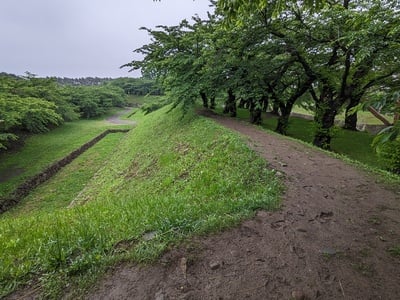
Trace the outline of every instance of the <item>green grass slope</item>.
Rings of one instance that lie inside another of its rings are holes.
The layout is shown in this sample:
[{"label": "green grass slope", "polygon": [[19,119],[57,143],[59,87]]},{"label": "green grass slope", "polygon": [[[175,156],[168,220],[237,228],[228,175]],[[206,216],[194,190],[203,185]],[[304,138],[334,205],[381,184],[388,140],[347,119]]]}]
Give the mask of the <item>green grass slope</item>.
[{"label": "green grass slope", "polygon": [[6,216],[11,215],[15,216],[35,213],[40,210],[50,212],[58,208],[66,207],[70,204],[71,200],[75,198],[93,176],[104,164],[110,156],[115,150],[121,140],[125,137],[125,133],[113,133],[108,135],[78,157],[69,164],[61,169],[55,176],[49,179],[46,183],[41,185],[36,188],[16,206],[3,214],[0,218]]},{"label": "green grass slope", "polygon": [[78,148],[107,129],[112,128],[132,128],[132,126],[122,125],[113,125],[103,119],[122,110],[120,109],[113,109],[106,115],[98,119],[82,120],[67,122],[61,126],[45,133],[32,135],[24,141],[24,146],[18,151],[0,153],[0,175],[9,173],[13,170],[21,170],[18,175],[4,181],[0,181],[0,197],[4,197],[13,191],[16,187],[27,179],[42,171],[46,167],[56,161],[64,157],[74,150]]},{"label": "green grass slope", "polygon": [[266,163],[247,147],[243,140],[237,135],[207,119],[190,114],[182,118],[182,113],[177,109],[167,113],[168,107],[147,116],[119,143],[118,147],[75,200],[73,208],[55,209],[51,212],[40,211],[26,216],[0,218],[0,298],[21,285],[35,279],[43,286],[44,296],[57,297],[67,283],[76,282],[86,283],[108,265],[126,259],[142,262],[152,260],[168,247],[191,235],[212,232],[237,223],[241,219],[252,216],[254,211],[261,208],[270,209],[277,207],[281,189],[272,172],[266,169]]}]

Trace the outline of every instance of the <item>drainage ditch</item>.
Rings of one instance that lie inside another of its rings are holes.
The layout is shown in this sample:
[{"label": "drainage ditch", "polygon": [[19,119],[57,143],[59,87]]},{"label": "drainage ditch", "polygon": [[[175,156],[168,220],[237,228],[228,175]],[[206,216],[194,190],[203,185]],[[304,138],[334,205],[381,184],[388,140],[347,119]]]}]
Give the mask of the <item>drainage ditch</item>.
[{"label": "drainage ditch", "polygon": [[60,160],[52,164],[41,172],[32,177],[21,184],[8,196],[0,199],[0,214],[8,210],[16,205],[34,189],[41,184],[45,182],[57,174],[59,170],[70,163],[79,156],[87,150],[92,147],[102,139],[109,134],[116,133],[127,132],[131,129],[108,129],[88,142],[83,145],[66,156]]}]

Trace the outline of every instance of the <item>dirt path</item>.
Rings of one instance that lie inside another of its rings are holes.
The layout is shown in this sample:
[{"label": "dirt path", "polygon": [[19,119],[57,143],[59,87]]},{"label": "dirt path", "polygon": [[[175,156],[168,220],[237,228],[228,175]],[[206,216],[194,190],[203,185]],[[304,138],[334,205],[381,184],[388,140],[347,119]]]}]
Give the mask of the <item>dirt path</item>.
[{"label": "dirt path", "polygon": [[261,131],[255,127],[224,117],[208,115],[218,122],[248,137],[250,146],[269,161],[269,165],[281,173],[287,187],[281,210],[274,212],[259,211],[254,219],[244,222],[241,226],[207,238],[200,238],[179,249],[168,252],[153,266],[140,267],[131,264],[118,266],[111,270],[85,298],[94,299],[292,299],[400,299],[400,258],[390,255],[387,249],[400,244],[400,189],[391,191],[375,183],[374,179],[341,161],[298,143]]},{"label": "dirt path", "polygon": [[113,115],[106,119],[107,122],[118,125],[135,125],[136,123],[136,122],[131,120],[121,119],[121,115],[122,116],[132,111],[132,108],[128,108],[125,108],[125,110],[120,111],[114,115]]}]

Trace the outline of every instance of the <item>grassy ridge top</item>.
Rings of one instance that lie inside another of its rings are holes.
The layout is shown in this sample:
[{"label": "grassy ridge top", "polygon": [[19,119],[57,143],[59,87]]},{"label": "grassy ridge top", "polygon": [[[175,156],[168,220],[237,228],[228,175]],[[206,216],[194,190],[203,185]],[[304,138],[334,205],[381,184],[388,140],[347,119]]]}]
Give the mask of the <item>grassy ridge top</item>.
[{"label": "grassy ridge top", "polygon": [[119,260],[147,261],[155,258],[170,245],[193,234],[200,234],[221,229],[252,215],[255,209],[277,207],[280,187],[272,172],[266,169],[266,163],[250,150],[241,138],[209,120],[189,114],[183,118],[179,108],[167,113],[168,107],[149,115],[121,141],[114,153],[75,200],[73,208],[56,210],[49,213],[44,212],[15,218],[7,217],[0,219],[0,295],[6,294],[20,284],[28,282],[32,278],[39,278],[46,296],[56,296],[64,287],[65,283],[84,278]]}]

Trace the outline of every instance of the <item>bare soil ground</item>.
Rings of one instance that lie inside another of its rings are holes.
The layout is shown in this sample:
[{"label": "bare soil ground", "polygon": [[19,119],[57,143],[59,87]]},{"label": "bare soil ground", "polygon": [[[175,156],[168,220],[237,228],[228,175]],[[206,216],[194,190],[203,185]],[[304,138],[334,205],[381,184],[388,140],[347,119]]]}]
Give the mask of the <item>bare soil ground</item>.
[{"label": "bare soil ground", "polygon": [[136,123],[136,122],[131,120],[121,119],[122,116],[128,113],[133,109],[131,108],[125,108],[125,110],[119,112],[113,115],[106,119],[107,122],[118,125],[135,125]]},{"label": "bare soil ground", "polygon": [[276,169],[288,188],[283,196],[281,210],[273,212],[259,211],[254,219],[246,221],[238,227],[210,237],[197,238],[186,245],[168,252],[156,264],[149,266],[138,266],[134,264],[123,264],[115,267],[84,297],[88,299],[305,299],[400,299],[400,258],[391,255],[387,249],[400,245],[400,188],[389,189],[377,184],[374,178],[340,160],[330,157],[322,152],[266,132],[243,122],[206,113],[209,117],[247,137],[249,145],[268,161],[269,167]]}]

